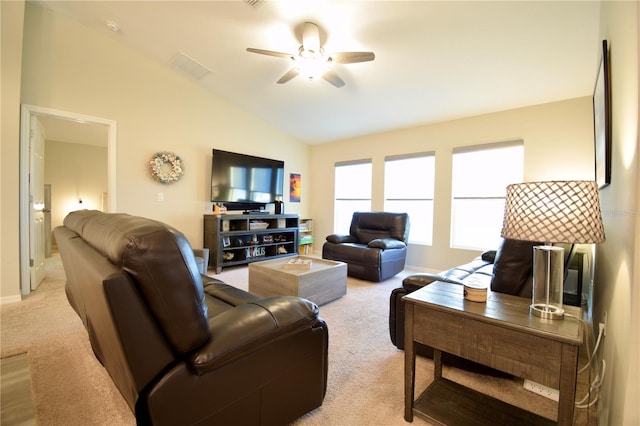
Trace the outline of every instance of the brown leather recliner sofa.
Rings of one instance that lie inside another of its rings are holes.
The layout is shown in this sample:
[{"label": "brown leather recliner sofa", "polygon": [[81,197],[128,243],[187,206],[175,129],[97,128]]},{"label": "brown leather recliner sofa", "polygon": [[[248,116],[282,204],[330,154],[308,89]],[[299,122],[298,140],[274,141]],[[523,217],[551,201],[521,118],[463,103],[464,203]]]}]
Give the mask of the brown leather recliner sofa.
[{"label": "brown leather recliner sofa", "polygon": [[404,269],[407,250],[408,239],[410,226],[408,213],[376,212],[354,212],[348,235],[331,234],[327,236],[322,251],[322,258],[330,260],[339,261],[347,263],[348,275],[354,277],[376,282],[382,281],[395,275]]},{"label": "brown leather recliner sofa", "polygon": [[296,297],[279,297],[261,298],[199,273],[190,244],[180,232],[162,223],[141,217],[84,210],[70,213],[54,232],[67,277],[66,290],[68,300],[85,325],[95,355],[105,368],[134,413],[138,424],[173,425],[286,424],[321,405],[325,396],[327,381],[328,328],[312,302]]}]

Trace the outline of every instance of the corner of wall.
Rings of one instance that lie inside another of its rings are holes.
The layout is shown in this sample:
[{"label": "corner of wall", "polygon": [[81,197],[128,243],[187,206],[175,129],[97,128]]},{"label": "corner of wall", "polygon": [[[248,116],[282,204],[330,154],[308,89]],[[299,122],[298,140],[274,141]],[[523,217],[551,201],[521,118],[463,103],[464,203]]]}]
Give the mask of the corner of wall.
[{"label": "corner of wall", "polygon": [[3,300],[20,299],[19,218],[19,186],[14,183],[18,181],[19,171],[20,95],[22,64],[22,48],[25,1],[0,1],[1,59],[2,69],[0,73],[1,79],[1,131],[0,182],[2,182],[2,191],[0,197],[0,292]]}]

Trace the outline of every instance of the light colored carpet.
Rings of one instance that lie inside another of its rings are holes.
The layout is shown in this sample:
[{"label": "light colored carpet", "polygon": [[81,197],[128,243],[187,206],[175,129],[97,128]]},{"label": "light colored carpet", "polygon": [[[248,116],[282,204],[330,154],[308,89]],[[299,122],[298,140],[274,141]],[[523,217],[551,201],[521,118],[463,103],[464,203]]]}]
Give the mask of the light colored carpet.
[{"label": "light colored carpet", "polygon": [[2,333],[0,335],[0,357],[3,358],[25,352],[33,345],[39,342],[68,335],[69,333],[85,331],[80,319],[68,304],[64,290],[66,276],[58,255],[46,259],[46,276],[36,291],[32,292],[26,299],[21,302],[0,305],[0,324]]},{"label": "light colored carpet", "polygon": [[[135,425],[134,417],[121,395],[93,354],[81,322],[66,300],[64,292],[64,274],[58,256],[48,259],[48,275],[38,290],[22,302],[2,306],[0,310],[1,338],[0,357],[27,352],[32,382],[32,392],[38,425]],[[396,349],[390,341],[388,330],[389,296],[407,274],[403,273],[382,283],[373,283],[349,278],[347,296],[320,307],[320,314],[329,325],[329,370],[327,396],[321,407],[297,420],[294,425],[404,425],[403,404],[404,353]],[[446,367],[443,375],[460,383],[549,418],[556,418],[556,403],[522,389],[522,380],[494,378]],[[433,361],[417,357],[416,396],[432,381]],[[247,267],[225,269],[216,277],[242,289],[247,289]],[[586,414],[578,412],[576,424],[587,425]],[[416,417],[413,424],[420,425],[429,424]]]}]

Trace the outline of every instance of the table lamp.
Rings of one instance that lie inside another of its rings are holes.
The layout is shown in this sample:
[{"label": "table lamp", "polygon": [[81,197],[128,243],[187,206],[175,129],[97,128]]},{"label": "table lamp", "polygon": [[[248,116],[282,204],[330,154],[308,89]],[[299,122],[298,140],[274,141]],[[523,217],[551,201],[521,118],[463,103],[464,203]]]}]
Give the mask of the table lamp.
[{"label": "table lamp", "polygon": [[546,242],[544,245],[533,247],[533,292],[530,310],[533,315],[547,319],[560,319],[564,318],[563,299],[564,261],[564,248],[551,245],[557,243],[584,244],[605,242],[605,236],[602,220],[597,185],[595,181],[543,181],[508,185],[507,190],[503,225],[501,236],[509,239]]}]

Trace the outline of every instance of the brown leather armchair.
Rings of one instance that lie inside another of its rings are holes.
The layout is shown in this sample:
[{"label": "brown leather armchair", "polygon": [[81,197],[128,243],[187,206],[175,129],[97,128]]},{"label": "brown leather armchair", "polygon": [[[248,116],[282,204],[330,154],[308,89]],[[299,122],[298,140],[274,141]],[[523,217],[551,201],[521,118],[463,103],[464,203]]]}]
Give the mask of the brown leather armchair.
[{"label": "brown leather armchair", "polygon": [[322,404],[326,392],[328,335],[327,325],[318,315],[318,306],[304,299],[288,296],[261,298],[199,273],[192,248],[182,233],[167,225],[146,218],[84,210],[70,213],[54,231],[67,277],[66,291],[69,302],[83,321],[96,357],[102,363],[135,415],[138,424],[176,425],[215,424],[287,424]]},{"label": "brown leather armchair", "polygon": [[366,280],[377,282],[391,277],[404,270],[410,225],[408,213],[374,212],[354,212],[352,219],[349,235],[343,235],[333,234],[326,237],[326,241],[323,246],[322,257],[325,259],[345,262],[348,266],[348,275]]}]

